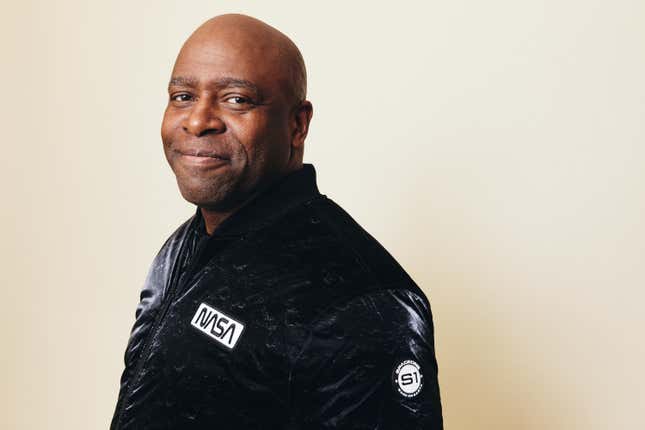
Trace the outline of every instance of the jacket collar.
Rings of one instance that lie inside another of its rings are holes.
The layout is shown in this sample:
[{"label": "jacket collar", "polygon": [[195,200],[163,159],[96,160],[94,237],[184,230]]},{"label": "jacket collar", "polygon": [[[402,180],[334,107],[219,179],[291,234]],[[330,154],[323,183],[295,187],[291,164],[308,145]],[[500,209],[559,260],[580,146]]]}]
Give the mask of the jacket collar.
[{"label": "jacket collar", "polygon": [[[232,236],[241,236],[264,227],[293,207],[320,196],[316,180],[316,172],[313,164],[303,164],[302,168],[286,175],[278,180],[266,189],[255,196],[241,208],[223,221],[215,230],[211,236],[215,237]],[[203,217],[198,206],[192,224],[200,236],[205,236],[206,232]]]}]

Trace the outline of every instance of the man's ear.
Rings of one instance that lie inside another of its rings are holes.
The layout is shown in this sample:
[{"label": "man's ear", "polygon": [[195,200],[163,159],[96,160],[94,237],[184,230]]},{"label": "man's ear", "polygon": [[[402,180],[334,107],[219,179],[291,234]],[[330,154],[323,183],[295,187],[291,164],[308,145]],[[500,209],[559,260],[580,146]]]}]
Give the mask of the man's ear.
[{"label": "man's ear", "polygon": [[292,117],[292,139],[291,146],[295,149],[302,149],[304,146],[304,142],[309,130],[309,126],[313,112],[312,104],[308,101],[304,100],[297,105],[293,110]]}]

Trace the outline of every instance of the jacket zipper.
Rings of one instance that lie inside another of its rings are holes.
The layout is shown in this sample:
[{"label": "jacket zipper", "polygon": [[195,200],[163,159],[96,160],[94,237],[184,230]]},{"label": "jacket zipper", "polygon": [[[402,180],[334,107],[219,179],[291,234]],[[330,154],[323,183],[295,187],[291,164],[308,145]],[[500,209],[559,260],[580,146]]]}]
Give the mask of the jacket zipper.
[{"label": "jacket zipper", "polygon": [[[127,401],[131,395],[135,384],[142,370],[147,355],[148,355],[152,342],[160,323],[164,318],[168,310],[178,288],[179,278],[181,278],[181,273],[177,274],[180,269],[176,268],[171,275],[171,284],[161,309],[155,320],[138,359],[137,365],[133,374],[128,384],[127,389],[120,406],[116,423],[115,430],[119,429]],[[210,241],[210,237],[199,243],[186,270],[184,281],[181,286],[183,287],[191,278],[196,265],[205,249]],[[182,246],[187,246],[185,241]]]}]

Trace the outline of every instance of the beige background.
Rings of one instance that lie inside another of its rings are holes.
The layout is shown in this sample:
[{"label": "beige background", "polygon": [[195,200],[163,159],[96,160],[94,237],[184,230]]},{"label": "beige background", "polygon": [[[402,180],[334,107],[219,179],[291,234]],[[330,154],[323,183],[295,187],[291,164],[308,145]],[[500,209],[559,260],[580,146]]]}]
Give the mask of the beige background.
[{"label": "beige background", "polygon": [[304,157],[318,168],[320,189],[338,202],[387,247],[429,295],[434,313],[446,429],[642,429],[645,406],[644,288],[645,284],[645,122],[645,4],[640,0],[454,1],[340,2],[142,1],[28,1],[4,5],[1,19],[2,69],[2,124],[1,189],[2,381],[0,429],[105,429],[115,405],[124,352],[144,276],[155,253],[172,230],[193,213],[193,207],[182,200],[162,154],[159,130],[169,72],[181,43],[196,26],[211,15],[238,10],[258,17],[289,34],[302,49],[309,69],[314,118]]}]

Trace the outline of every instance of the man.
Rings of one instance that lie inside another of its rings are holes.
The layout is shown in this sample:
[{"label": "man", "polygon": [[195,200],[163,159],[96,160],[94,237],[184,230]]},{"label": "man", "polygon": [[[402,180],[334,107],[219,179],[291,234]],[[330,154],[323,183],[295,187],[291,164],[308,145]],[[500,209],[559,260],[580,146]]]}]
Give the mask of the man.
[{"label": "man", "polygon": [[432,318],[426,297],[393,258],[341,208],[317,190],[314,166],[302,163],[304,143],[312,114],[312,104],[306,100],[306,71],[298,48],[283,34],[258,20],[244,15],[223,15],[207,21],[190,36],[178,55],[169,84],[169,99],[161,130],[165,154],[184,198],[197,206],[195,214],[174,232],[159,251],[145,281],[125,357],[125,367],[111,429],[442,429],[442,419],[434,347]]}]

